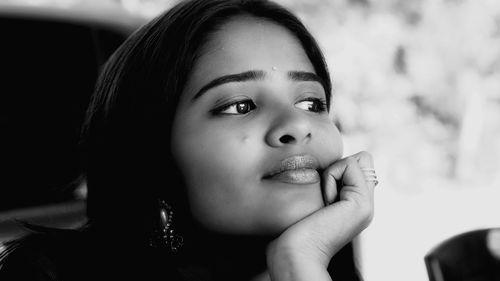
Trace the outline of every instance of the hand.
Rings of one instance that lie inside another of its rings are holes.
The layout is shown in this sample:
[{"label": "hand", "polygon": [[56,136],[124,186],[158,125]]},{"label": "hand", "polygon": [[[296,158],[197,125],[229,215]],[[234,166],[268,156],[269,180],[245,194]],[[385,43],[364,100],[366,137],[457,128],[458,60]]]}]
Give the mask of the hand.
[{"label": "hand", "polygon": [[[291,226],[269,245],[267,253],[268,268],[272,281],[293,280],[330,280],[327,268],[332,257],[346,244],[368,226],[373,217],[374,198],[373,194],[375,183],[371,181],[367,181],[361,168],[373,168],[373,161],[371,155],[366,152],[361,152],[342,159],[332,164],[324,171],[322,183],[323,195],[326,206]],[[337,183],[341,184],[340,193],[337,194]],[[338,201],[334,201],[338,197]]]}]

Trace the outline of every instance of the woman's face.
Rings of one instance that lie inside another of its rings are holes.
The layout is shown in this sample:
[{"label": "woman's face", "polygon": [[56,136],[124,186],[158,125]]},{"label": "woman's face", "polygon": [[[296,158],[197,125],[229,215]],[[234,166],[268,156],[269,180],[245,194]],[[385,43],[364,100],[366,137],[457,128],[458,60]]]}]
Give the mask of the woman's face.
[{"label": "woman's face", "polygon": [[190,207],[196,220],[209,230],[225,233],[240,234],[272,234],[277,233],[323,206],[320,184],[321,171],[342,156],[342,144],[340,135],[330,118],[325,107],[325,92],[311,64],[300,43],[288,30],[271,22],[249,17],[240,17],[227,23],[210,38],[195,66],[180,100],[173,126],[171,149],[186,182]]}]

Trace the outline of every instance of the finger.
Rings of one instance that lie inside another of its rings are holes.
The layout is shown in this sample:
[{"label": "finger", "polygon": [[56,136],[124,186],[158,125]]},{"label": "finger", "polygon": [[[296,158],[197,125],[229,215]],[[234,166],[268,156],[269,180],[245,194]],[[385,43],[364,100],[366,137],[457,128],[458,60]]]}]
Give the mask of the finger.
[{"label": "finger", "polygon": [[378,179],[375,171],[373,158],[370,153],[369,153],[365,151],[362,151],[352,155],[357,161],[362,172],[363,172],[365,180],[370,188],[374,188],[378,183]]},{"label": "finger", "polygon": [[378,183],[379,182],[374,168],[361,168],[365,178],[366,183],[367,181],[368,186],[374,188]]},{"label": "finger", "polygon": [[[331,204],[335,198],[331,198],[331,194],[337,195],[337,182],[341,183],[341,194],[352,191],[359,193],[360,191],[356,189],[366,189],[366,182],[363,174],[360,168],[356,157],[351,156],[340,160],[334,163],[326,169],[323,175],[324,179],[325,189],[324,187],[325,196],[327,200],[324,200],[329,204]],[[334,188],[335,192],[332,191]]]},{"label": "finger", "polygon": [[361,151],[349,157],[352,157],[356,159],[358,163],[360,168],[374,168],[374,163],[373,158],[370,153],[369,153],[365,151]]},{"label": "finger", "polygon": [[324,206],[330,205],[330,204],[334,202],[337,196],[337,181],[328,171],[324,171],[322,177],[323,175],[322,186],[322,191]]}]

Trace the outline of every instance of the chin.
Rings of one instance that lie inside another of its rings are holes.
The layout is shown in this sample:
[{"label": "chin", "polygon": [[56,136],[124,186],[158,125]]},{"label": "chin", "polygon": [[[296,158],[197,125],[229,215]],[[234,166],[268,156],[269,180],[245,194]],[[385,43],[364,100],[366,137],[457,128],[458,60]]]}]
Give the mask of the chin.
[{"label": "chin", "polygon": [[279,210],[274,211],[270,211],[267,215],[267,224],[262,228],[266,230],[267,234],[279,234],[281,233],[291,226],[305,218],[323,207],[323,203],[319,201],[307,203],[305,202],[301,202],[298,204],[289,204],[286,208],[282,208]]}]

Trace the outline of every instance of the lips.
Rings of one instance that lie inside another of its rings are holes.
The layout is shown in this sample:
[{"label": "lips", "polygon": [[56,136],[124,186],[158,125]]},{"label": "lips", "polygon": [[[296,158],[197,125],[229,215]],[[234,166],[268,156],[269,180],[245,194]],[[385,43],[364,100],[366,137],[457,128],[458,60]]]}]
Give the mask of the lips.
[{"label": "lips", "polygon": [[299,156],[294,156],[284,159],[268,173],[262,178],[269,180],[277,181],[285,183],[294,184],[313,184],[319,182],[320,178],[319,174],[317,170],[318,166],[318,163],[316,159],[310,156],[306,155],[297,155]]}]

